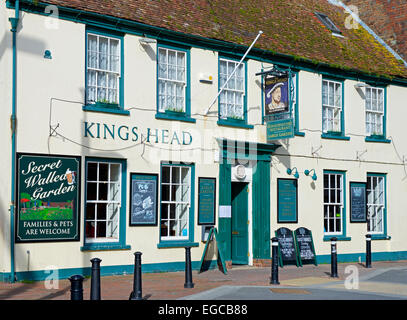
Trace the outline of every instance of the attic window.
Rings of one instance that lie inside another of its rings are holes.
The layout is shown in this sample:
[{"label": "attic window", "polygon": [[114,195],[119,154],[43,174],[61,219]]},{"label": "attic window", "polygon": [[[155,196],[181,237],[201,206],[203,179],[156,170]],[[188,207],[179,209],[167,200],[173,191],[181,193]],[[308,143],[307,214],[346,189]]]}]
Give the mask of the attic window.
[{"label": "attic window", "polygon": [[322,13],[316,12],[315,13],[315,14],[320,21],[335,35],[341,35],[342,33],[336,26],[328,16]]}]

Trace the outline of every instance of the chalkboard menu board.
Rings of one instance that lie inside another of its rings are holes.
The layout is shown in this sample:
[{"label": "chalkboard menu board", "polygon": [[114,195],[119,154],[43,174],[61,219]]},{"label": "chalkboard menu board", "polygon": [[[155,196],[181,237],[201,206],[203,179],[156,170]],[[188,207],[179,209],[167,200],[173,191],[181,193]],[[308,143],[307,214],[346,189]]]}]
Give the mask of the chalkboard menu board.
[{"label": "chalkboard menu board", "polygon": [[198,225],[215,225],[216,198],[216,178],[206,178],[200,177],[198,180],[199,195],[198,198]]},{"label": "chalkboard menu board", "polygon": [[300,265],[312,263],[317,265],[315,251],[313,242],[312,233],[309,229],[303,227],[299,227],[301,228],[296,229],[294,233],[297,248],[298,252],[298,258]]},{"label": "chalkboard menu board", "polygon": [[367,217],[366,196],[366,183],[362,182],[350,182],[350,200],[351,206],[350,211],[350,222],[366,222]]},{"label": "chalkboard menu board", "polygon": [[275,231],[275,234],[278,239],[279,247],[279,257],[280,267],[283,267],[284,264],[296,264],[298,267],[297,252],[293,233],[289,228],[281,227]]},{"label": "chalkboard menu board", "polygon": [[131,173],[130,190],[130,226],[141,225],[157,225],[157,209],[158,205],[157,201],[158,187],[158,174],[143,174]]}]

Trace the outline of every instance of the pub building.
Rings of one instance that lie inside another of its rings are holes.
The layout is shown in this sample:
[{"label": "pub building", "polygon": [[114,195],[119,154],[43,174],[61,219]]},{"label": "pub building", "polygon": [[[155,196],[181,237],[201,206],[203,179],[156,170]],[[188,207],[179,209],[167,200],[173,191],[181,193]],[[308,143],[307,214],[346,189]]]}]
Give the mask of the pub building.
[{"label": "pub building", "polygon": [[101,275],[133,273],[134,251],[142,252],[143,272],[184,271],[185,246],[190,246],[193,270],[200,269],[209,230],[214,227],[218,251],[205,256],[213,269],[220,254],[227,269],[237,265],[268,266],[271,259],[271,238],[277,234],[311,235],[316,264],[330,263],[330,238],[337,237],[338,261],[357,262],[365,260],[365,235],[371,234],[373,261],[407,259],[407,209],[407,190],[405,126],[402,120],[406,118],[407,70],[404,62],[372,32],[356,22],[348,26],[350,14],[334,1],[310,0],[305,2],[248,0],[237,5],[231,1],[190,1],[150,2],[134,1],[1,0],[0,5],[0,69],[1,135],[0,186],[1,238],[0,281],[45,280],[52,269],[58,278],[89,274],[90,258],[101,258]]}]

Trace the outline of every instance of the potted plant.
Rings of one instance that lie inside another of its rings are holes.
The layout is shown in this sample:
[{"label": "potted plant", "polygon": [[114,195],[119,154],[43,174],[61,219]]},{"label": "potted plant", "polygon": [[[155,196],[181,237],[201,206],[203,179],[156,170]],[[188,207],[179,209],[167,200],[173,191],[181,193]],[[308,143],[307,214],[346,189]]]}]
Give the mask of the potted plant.
[{"label": "potted plant", "polygon": [[327,131],[327,135],[336,136],[341,136],[342,134],[342,132],[340,131]]},{"label": "potted plant", "polygon": [[166,114],[170,115],[179,116],[179,115],[184,113],[183,109],[179,108],[167,108],[165,111]]},{"label": "potted plant", "polygon": [[238,121],[242,121],[244,120],[243,117],[238,116],[234,115],[231,115],[227,117],[227,120],[230,121],[234,122]]},{"label": "potted plant", "polygon": [[95,105],[96,107],[105,108],[114,109],[118,109],[119,107],[118,103],[113,103],[109,101],[106,99],[103,99],[96,101]]}]

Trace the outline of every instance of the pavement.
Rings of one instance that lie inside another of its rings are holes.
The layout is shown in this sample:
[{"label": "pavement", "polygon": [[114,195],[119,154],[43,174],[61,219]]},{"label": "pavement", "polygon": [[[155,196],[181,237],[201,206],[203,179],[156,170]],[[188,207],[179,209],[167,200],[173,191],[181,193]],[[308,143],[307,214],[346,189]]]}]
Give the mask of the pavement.
[{"label": "pavement", "polygon": [[[234,266],[224,274],[218,268],[200,273],[193,271],[193,278],[194,288],[184,288],[185,272],[142,273],[142,295],[145,300],[306,300],[407,300],[407,261],[381,261],[372,263],[372,268],[365,268],[364,264],[358,263],[338,263],[338,278],[331,278],[331,264],[295,266],[285,266],[279,269],[279,285],[270,285],[271,268],[240,266]],[[0,283],[0,300],[70,300],[70,282],[67,278],[52,283],[43,281],[33,282]],[[101,300],[128,300],[133,287],[133,275],[118,275],[101,277]],[[90,300],[90,278],[85,278],[83,285],[83,292],[84,300]]]}]

